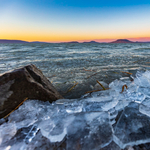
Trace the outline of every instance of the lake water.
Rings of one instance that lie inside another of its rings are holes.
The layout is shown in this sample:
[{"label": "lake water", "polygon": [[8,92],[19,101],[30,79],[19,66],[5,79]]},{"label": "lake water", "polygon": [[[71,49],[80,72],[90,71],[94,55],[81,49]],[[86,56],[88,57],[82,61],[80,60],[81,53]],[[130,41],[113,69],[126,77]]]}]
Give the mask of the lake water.
[{"label": "lake water", "polygon": [[112,80],[123,77],[128,77],[129,75],[119,71],[123,71],[133,73],[137,70],[145,69],[150,70],[150,43],[142,43],[120,44],[85,44],[81,43],[77,44],[73,44],[68,44],[0,44],[0,74],[10,70],[27,65],[32,63],[38,67],[49,80],[53,83],[56,88],[64,97],[69,98],[78,98],[86,92],[92,90],[92,87],[96,84],[96,80],[103,81],[109,84]]}]

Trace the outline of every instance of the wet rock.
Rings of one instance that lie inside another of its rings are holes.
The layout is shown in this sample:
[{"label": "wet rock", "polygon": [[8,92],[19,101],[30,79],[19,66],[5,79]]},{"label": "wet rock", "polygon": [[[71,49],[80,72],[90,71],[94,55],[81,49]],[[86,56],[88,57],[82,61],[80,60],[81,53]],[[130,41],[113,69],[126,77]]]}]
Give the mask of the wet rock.
[{"label": "wet rock", "polygon": [[35,65],[29,65],[22,68],[20,68],[10,72],[8,72],[0,76],[0,118],[4,117],[6,115],[18,106],[23,100],[27,98],[30,99],[37,99],[39,100],[52,102],[58,99],[64,98],[57,92],[57,91],[51,83],[42,73]]}]

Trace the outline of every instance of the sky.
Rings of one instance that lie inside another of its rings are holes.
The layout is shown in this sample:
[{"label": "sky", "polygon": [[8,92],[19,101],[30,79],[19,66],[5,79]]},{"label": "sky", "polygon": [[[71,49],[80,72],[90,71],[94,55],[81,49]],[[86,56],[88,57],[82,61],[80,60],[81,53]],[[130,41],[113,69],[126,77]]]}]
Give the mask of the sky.
[{"label": "sky", "polygon": [[93,40],[101,42],[107,42],[112,41],[116,39],[129,39],[133,41],[150,41],[150,0],[85,0],[23,0],[0,0],[0,39],[10,39],[30,41],[58,42],[77,41],[81,42],[85,41],[89,41]]}]

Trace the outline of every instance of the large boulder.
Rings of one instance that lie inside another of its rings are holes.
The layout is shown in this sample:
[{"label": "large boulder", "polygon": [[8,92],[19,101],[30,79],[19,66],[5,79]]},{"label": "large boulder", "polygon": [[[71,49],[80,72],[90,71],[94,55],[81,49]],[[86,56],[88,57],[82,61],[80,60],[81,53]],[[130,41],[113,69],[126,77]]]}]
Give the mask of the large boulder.
[{"label": "large boulder", "polygon": [[57,92],[57,91],[51,83],[42,73],[36,66],[31,64],[22,68],[17,69],[10,72],[8,72],[0,76],[0,118],[2,118],[12,111],[14,109],[25,99],[37,99],[39,100],[52,102],[58,99],[64,98]]}]

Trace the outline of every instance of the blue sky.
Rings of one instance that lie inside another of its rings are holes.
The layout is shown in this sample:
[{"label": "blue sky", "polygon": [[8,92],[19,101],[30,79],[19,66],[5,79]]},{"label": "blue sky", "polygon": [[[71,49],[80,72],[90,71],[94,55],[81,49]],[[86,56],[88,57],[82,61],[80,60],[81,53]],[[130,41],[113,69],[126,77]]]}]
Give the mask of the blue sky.
[{"label": "blue sky", "polygon": [[76,40],[80,41],[89,40],[114,39],[121,38],[141,38],[150,37],[150,2],[147,0],[140,1],[140,0],[125,1],[95,0],[80,1],[78,0],[39,0],[0,0],[0,31],[1,33],[0,38],[15,39],[19,39],[31,41],[35,40],[55,42],[60,41],[69,41]]}]

